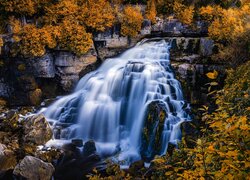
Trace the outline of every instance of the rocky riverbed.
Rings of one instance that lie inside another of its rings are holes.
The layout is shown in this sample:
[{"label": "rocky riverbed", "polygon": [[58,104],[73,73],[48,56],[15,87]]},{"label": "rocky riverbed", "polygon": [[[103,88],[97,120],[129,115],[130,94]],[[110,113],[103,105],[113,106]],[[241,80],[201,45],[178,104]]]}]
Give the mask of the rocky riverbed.
[{"label": "rocky riverbed", "polygon": [[[91,171],[93,167],[101,166],[101,159],[96,153],[95,143],[91,141],[87,142],[83,145],[82,140],[72,140],[72,142],[66,144],[61,147],[48,147],[45,145],[53,136],[51,127],[45,118],[42,114],[31,114],[36,110],[32,107],[24,107],[12,109],[1,107],[0,114],[0,179],[21,179],[23,178],[32,180],[36,180],[40,179],[44,180],[48,180],[52,178],[52,176],[56,179],[67,179],[72,178],[76,179],[85,175]],[[81,146],[84,146],[84,152],[80,151]]]}]

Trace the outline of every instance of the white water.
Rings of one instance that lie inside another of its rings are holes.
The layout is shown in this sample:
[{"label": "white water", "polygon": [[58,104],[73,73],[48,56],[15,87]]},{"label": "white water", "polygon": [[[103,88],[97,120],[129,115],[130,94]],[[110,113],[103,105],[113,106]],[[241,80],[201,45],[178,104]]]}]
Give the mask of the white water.
[{"label": "white water", "polygon": [[150,102],[158,100],[164,103],[168,116],[165,121],[164,129],[162,133],[162,149],[161,154],[166,153],[168,142],[176,143],[180,138],[180,123],[188,119],[188,117],[183,108],[184,104],[180,83],[175,78],[170,66],[169,57],[169,50],[170,46],[163,40],[163,41],[146,43],[137,46],[125,52],[119,57],[106,60],[100,68],[95,71],[88,74],[80,80],[74,92],[70,95],[61,98],[42,112],[52,122],[56,132],[57,127],[66,127],[53,135],[60,141],[52,141],[49,143],[59,143],[63,140],[68,140],[74,138],[81,138],[85,141],[92,139],[96,142],[98,152],[102,155],[109,155],[119,151],[117,161],[123,161],[126,165],[141,158],[140,154],[141,136],[147,107]]}]

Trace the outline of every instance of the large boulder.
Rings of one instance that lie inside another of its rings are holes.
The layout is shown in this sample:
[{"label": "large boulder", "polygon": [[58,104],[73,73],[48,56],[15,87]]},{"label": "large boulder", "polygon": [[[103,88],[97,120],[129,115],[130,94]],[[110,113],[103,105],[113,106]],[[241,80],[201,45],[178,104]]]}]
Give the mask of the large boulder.
[{"label": "large boulder", "polygon": [[26,156],[15,168],[13,172],[14,175],[23,177],[29,180],[50,180],[52,176],[55,169],[51,163],[46,163],[39,159],[32,156]]},{"label": "large boulder", "polygon": [[143,160],[148,161],[152,160],[153,159],[155,155],[159,155],[161,150],[162,134],[164,128],[164,124],[167,114],[165,108],[164,110],[164,105],[163,105],[158,101],[156,101],[149,104],[148,107],[141,136],[142,142],[140,150]]},{"label": "large boulder", "polygon": [[35,145],[40,145],[44,144],[49,140],[52,138],[52,129],[51,129],[49,124],[46,119],[42,114],[38,114],[38,115],[31,116],[29,117],[24,121],[23,122],[23,126],[24,132],[23,139],[25,143],[31,143]]},{"label": "large boulder", "polygon": [[83,150],[83,155],[86,156],[90,156],[91,154],[95,154],[96,153],[96,149],[95,142],[92,140],[87,141],[84,145]]}]

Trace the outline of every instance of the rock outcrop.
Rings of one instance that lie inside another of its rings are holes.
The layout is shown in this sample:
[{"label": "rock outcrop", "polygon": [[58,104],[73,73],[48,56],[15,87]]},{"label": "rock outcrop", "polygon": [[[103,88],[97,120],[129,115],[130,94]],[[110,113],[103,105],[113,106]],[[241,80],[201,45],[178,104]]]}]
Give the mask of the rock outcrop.
[{"label": "rock outcrop", "polygon": [[53,174],[54,170],[54,168],[52,164],[44,162],[41,160],[37,158],[30,156],[26,156],[15,168],[13,172],[14,175],[20,176],[25,178],[29,180],[50,180]]},{"label": "rock outcrop", "polygon": [[[24,177],[28,179],[50,179],[54,170],[53,166],[40,160],[41,159],[50,162],[60,154],[60,151],[53,149],[41,150],[36,147],[45,144],[48,140],[52,138],[52,131],[48,123],[43,115],[35,115],[25,118],[19,113],[25,114],[32,109],[23,110],[25,109],[15,110],[0,109],[6,112],[1,113],[0,122],[0,178],[8,178],[8,174],[12,174],[13,169],[15,169],[15,174],[19,176]],[[41,158],[39,159],[31,156],[24,157],[28,154]],[[20,161],[19,165],[16,164]]]},{"label": "rock outcrop", "polygon": [[159,155],[160,153],[162,133],[164,128],[164,124],[166,117],[167,114],[165,110],[163,104],[162,106],[160,102],[156,101],[148,105],[148,107],[147,111],[141,136],[142,142],[140,150],[141,154],[143,160],[148,161],[152,160],[153,159],[155,155]]},{"label": "rock outcrop", "polygon": [[35,115],[27,118],[27,119],[23,121],[23,139],[24,143],[30,144],[31,143],[38,146],[38,145],[42,145],[44,144],[52,138],[52,129],[51,129],[49,124],[46,119],[42,114],[38,114],[40,115]]}]

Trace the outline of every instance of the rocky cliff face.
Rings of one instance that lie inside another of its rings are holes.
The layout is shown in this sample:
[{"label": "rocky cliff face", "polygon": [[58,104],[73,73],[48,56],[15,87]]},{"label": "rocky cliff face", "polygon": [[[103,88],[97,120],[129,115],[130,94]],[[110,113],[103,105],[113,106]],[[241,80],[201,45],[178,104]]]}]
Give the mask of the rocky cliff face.
[{"label": "rocky cliff face", "polygon": [[0,91],[1,89],[0,97],[4,98],[8,100],[10,105],[36,105],[40,104],[41,100],[45,98],[49,98],[72,91],[75,85],[82,76],[88,72],[96,68],[97,62],[97,56],[95,50],[91,49],[88,53],[84,55],[79,57],[69,52],[59,51],[49,52],[43,56],[38,58],[29,59],[19,58],[10,58],[6,57],[4,63],[0,68],[1,75],[0,84]]},{"label": "rocky cliff face", "polygon": [[75,85],[82,76],[91,71],[97,68],[99,64],[107,58],[116,56],[131,47],[144,38],[149,39],[155,38],[160,36],[160,38],[164,37],[172,46],[170,56],[173,68],[174,68],[178,79],[182,82],[186,97],[191,104],[201,104],[205,99],[206,89],[204,85],[206,83],[205,76],[206,72],[216,69],[223,73],[224,69],[223,65],[214,64],[210,62],[210,57],[213,53],[213,41],[205,37],[207,32],[206,24],[198,21],[196,30],[189,29],[175,19],[167,20],[158,19],[156,25],[151,25],[150,21],[145,20],[140,34],[137,38],[121,37],[119,26],[115,26],[103,33],[99,33],[95,35],[95,47],[84,55],[79,57],[69,52],[56,50],[52,52],[48,52],[42,57],[30,59],[26,59],[19,57],[9,59],[7,53],[2,53],[2,57],[3,61],[0,61],[0,97],[6,99],[10,105],[38,105],[43,99],[55,97],[61,94],[67,93],[73,90]]}]

